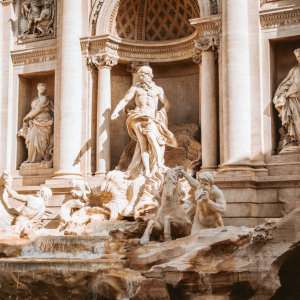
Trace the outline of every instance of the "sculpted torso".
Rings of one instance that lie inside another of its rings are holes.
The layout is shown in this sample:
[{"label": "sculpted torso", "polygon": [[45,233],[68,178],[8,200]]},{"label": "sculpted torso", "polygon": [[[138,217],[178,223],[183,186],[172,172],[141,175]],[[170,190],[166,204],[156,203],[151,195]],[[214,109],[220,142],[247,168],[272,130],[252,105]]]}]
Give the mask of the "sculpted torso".
[{"label": "sculpted torso", "polygon": [[147,92],[146,90],[140,87],[136,87],[134,88],[135,96],[135,102],[136,108],[135,106],[135,111],[140,112],[148,116],[155,118],[155,115],[158,108],[158,104],[159,96],[161,92],[161,90],[159,87],[155,87],[150,91]]},{"label": "sculpted torso", "polygon": [[32,108],[32,110],[40,110],[39,114],[35,117],[38,121],[46,121],[52,119],[50,112],[48,97],[46,96],[39,96],[41,97],[34,99],[31,106]]}]

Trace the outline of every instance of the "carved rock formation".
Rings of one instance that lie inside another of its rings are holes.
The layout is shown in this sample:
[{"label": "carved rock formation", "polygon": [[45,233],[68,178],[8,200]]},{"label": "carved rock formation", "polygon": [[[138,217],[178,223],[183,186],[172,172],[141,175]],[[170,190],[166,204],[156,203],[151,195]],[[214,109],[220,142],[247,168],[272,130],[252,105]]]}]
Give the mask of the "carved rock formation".
[{"label": "carved rock formation", "polygon": [[[92,299],[96,297],[103,299],[221,299],[249,299],[255,295],[256,299],[279,299],[281,294],[289,288],[289,294],[296,298],[298,277],[291,279],[292,269],[285,266],[295,264],[299,250],[300,209],[297,209],[277,223],[267,223],[252,229],[244,227],[228,227],[202,230],[195,235],[163,243],[152,242],[145,246],[140,245],[138,237],[142,234],[142,228],[136,231],[138,227],[128,236],[122,234],[126,222],[121,223],[118,229],[110,231],[110,236],[93,236],[79,237],[43,236],[31,241],[1,239],[0,244],[0,278],[1,282],[0,299],[7,299],[8,295],[25,299]],[[286,270],[291,270],[290,275]]]}]

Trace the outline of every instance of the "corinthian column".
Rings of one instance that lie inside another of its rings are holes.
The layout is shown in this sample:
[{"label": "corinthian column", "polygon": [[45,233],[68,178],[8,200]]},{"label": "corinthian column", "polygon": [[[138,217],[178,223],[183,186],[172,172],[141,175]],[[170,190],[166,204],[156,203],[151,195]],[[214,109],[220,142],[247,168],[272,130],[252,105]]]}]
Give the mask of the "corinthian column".
[{"label": "corinthian column", "polygon": [[8,154],[7,150],[9,146],[8,141],[9,137],[7,136],[8,118],[8,109],[9,87],[9,75],[10,53],[11,27],[9,20],[11,17],[11,8],[10,4],[13,2],[10,0],[2,0],[0,3],[0,141],[3,147],[0,147],[0,172],[9,167],[10,160],[7,155]]},{"label": "corinthian column", "polygon": [[110,170],[111,160],[110,137],[110,129],[111,107],[112,103],[111,98],[111,68],[118,63],[116,59],[108,55],[104,55],[102,56],[97,56],[94,61],[98,69],[98,91],[97,114],[97,153],[96,174],[100,175],[104,174]]},{"label": "corinthian column", "polygon": [[81,175],[80,164],[80,154],[82,138],[82,92],[83,88],[82,67],[82,60],[79,40],[82,32],[82,7],[81,1],[65,0],[62,3],[62,10],[61,31],[59,43],[60,49],[60,58],[58,70],[60,71],[56,77],[56,87],[59,91],[60,98],[55,103],[56,108],[55,115],[55,137],[56,135],[54,159],[55,177],[71,177]]},{"label": "corinthian column", "polygon": [[195,43],[197,52],[200,53],[201,67],[200,79],[201,117],[201,133],[202,155],[202,169],[207,170],[216,168],[218,163],[218,115],[217,110],[218,92],[217,77],[216,52],[218,44],[218,36],[200,37]]},{"label": "corinthian column", "polygon": [[242,0],[227,0],[223,1],[222,16],[222,29],[223,33],[222,48],[222,99],[223,123],[222,129],[224,138],[223,159],[224,168],[248,167],[258,163],[262,158],[262,144],[261,139],[262,132],[261,117],[263,114],[260,103],[260,85],[259,80],[260,76],[259,67],[260,63],[259,58],[259,0],[246,1]]}]

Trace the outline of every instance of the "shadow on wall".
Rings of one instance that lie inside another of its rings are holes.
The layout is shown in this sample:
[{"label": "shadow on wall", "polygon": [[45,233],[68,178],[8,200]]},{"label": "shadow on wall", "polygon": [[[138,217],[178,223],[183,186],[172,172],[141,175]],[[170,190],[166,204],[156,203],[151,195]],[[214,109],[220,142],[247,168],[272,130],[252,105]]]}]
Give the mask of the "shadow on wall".
[{"label": "shadow on wall", "polygon": [[296,245],[290,252],[286,254],[286,257],[279,271],[279,275],[281,286],[276,292],[274,296],[270,300],[300,300],[300,244]]}]

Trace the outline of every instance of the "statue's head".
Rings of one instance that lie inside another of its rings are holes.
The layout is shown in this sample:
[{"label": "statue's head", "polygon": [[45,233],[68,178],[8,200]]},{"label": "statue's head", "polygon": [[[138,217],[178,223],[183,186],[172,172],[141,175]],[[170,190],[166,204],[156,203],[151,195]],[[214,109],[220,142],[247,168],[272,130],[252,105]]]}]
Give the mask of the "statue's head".
[{"label": "statue's head", "polygon": [[138,80],[138,81],[143,82],[151,82],[153,78],[153,72],[151,67],[146,65],[140,67],[137,72]]},{"label": "statue's head", "polygon": [[41,94],[45,94],[47,90],[47,85],[44,83],[38,83],[37,85],[37,89],[40,95]]},{"label": "statue's head", "polygon": [[300,63],[300,48],[294,50],[294,54],[298,62]]},{"label": "statue's head", "polygon": [[203,189],[209,191],[214,183],[214,177],[212,173],[208,172],[203,172],[205,173],[199,173],[197,174],[197,178],[200,182]]},{"label": "statue's head", "polygon": [[44,201],[44,202],[48,201],[47,202],[52,199],[52,193],[51,189],[46,186],[41,186],[39,192],[38,191],[38,196],[40,196]]},{"label": "statue's head", "polygon": [[8,171],[4,171],[1,176],[0,179],[0,186],[4,186],[10,183],[11,179],[10,175],[9,175]]}]

